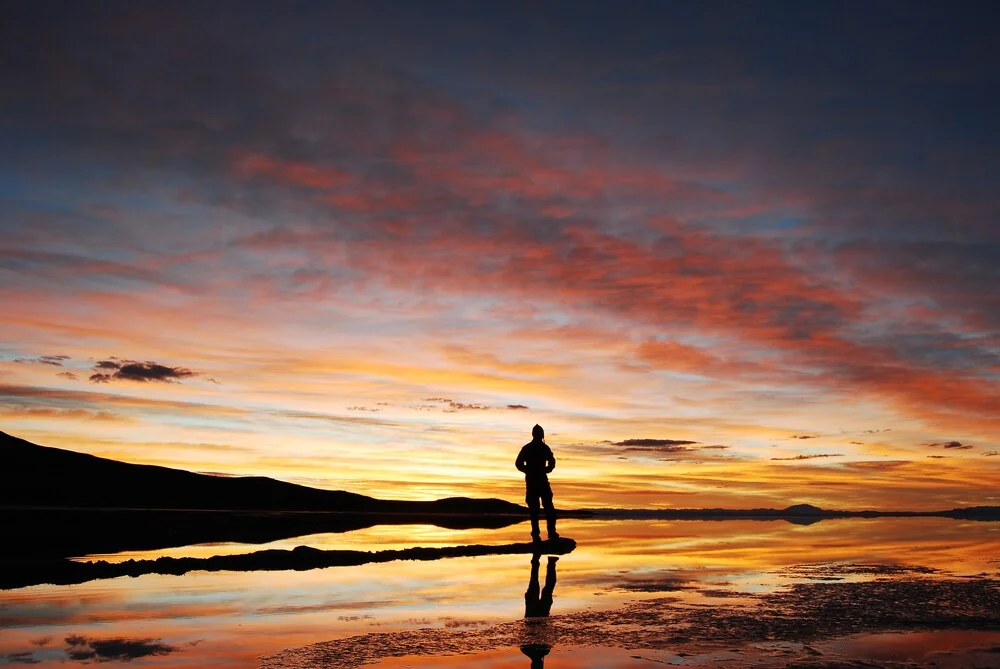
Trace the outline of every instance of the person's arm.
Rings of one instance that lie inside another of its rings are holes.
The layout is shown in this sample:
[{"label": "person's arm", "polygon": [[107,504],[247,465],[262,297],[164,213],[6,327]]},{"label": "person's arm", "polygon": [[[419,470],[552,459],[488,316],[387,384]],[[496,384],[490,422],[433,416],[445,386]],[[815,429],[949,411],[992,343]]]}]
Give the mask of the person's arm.
[{"label": "person's arm", "polygon": [[524,456],[524,452],[525,448],[523,447],[519,452],[517,457],[515,461],[515,466],[520,472],[525,473],[526,471],[526,462]]},{"label": "person's arm", "polygon": [[546,473],[551,473],[554,469],[556,465],[556,460],[550,448],[549,447],[546,459]]}]

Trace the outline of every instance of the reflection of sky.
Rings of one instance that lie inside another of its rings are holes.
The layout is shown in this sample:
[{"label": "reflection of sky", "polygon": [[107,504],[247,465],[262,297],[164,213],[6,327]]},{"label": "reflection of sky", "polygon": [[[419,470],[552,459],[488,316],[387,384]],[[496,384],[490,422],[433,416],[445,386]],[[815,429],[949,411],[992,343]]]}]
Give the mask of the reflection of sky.
[{"label": "reflection of sky", "polygon": [[[38,659],[64,658],[62,640],[73,633],[93,638],[159,639],[180,650],[166,655],[142,658],[150,666],[247,666],[255,657],[288,647],[371,632],[426,627],[472,628],[522,617],[530,567],[528,555],[514,555],[427,561],[406,561],[300,572],[193,572],[180,577],[156,575],[98,581],[66,587],[40,586],[0,592],[0,654],[36,651]],[[678,585],[668,593],[693,604],[714,601],[701,594],[701,589],[746,592],[774,589],[795,579],[774,572],[788,566],[824,562],[903,563],[966,573],[997,572],[996,555],[1000,553],[1000,528],[991,523],[968,523],[943,519],[853,519],[798,526],[783,522],[727,521],[720,522],[564,521],[560,532],[579,541],[576,551],[560,559],[552,615],[592,608],[612,608],[638,598],[662,596],[663,592],[630,588],[633,584]],[[426,527],[381,527],[344,534],[305,538],[290,543],[369,550],[406,545],[501,543],[524,539],[525,527],[457,532]],[[211,547],[199,547],[193,554],[205,554]],[[31,644],[49,638],[44,647]]]},{"label": "reflection of sky", "polygon": [[79,559],[90,561],[98,559],[116,562],[132,559],[155,559],[162,556],[179,557],[208,557],[214,555],[240,554],[267,549],[282,549],[289,550],[301,545],[327,550],[339,549],[369,551],[402,549],[414,546],[434,547],[459,545],[484,541],[491,543],[511,543],[524,541],[526,527],[522,524],[494,530],[454,530],[431,525],[381,525],[348,532],[315,534],[278,540],[261,544],[225,543],[204,544],[144,551],[130,551],[107,555],[87,556]]}]

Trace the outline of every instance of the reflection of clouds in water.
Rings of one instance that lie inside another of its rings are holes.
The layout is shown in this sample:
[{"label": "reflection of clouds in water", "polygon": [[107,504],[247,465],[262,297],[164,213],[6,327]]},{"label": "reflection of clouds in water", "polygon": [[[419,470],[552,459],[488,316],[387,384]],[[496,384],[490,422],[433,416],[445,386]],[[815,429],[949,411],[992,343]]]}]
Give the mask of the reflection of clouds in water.
[{"label": "reflection of clouds in water", "polygon": [[[344,602],[339,600],[333,600],[312,604],[296,605],[292,604],[267,606],[256,609],[255,613],[259,615],[278,615],[297,614],[348,609],[374,609],[393,605],[399,603],[391,600]],[[371,616],[339,616],[338,620],[357,620],[371,618]]]},{"label": "reflection of clouds in water", "polygon": [[668,572],[655,575],[638,577],[630,575],[625,576],[624,582],[618,584],[614,589],[632,592],[672,592],[694,588],[689,578],[679,577]]},{"label": "reflection of clouds in water", "polygon": [[79,635],[70,635],[65,638],[67,646],[66,652],[69,659],[78,661],[95,660],[99,662],[106,662],[117,661],[128,662],[137,658],[170,654],[178,649],[153,639],[125,639],[121,638],[101,639],[94,639]]},{"label": "reflection of clouds in water", "polygon": [[[63,640],[71,632],[89,637],[160,638],[184,652],[134,662],[187,663],[199,666],[214,665],[219,657],[255,667],[256,657],[325,640],[390,630],[441,627],[441,631],[487,635],[490,625],[521,618],[529,566],[526,554],[429,562],[402,562],[304,572],[240,573],[194,573],[181,577],[151,575],[68,587],[46,586],[0,592],[0,618],[19,622],[0,627],[0,655],[32,650],[45,663],[66,659]],[[749,521],[561,521],[560,530],[578,541],[578,550],[558,563],[559,581],[553,615],[543,626],[559,630],[565,618],[590,607],[613,608],[632,600],[671,596],[689,603],[718,605],[718,595],[739,595],[745,602],[790,581],[778,572],[790,566],[823,563],[917,564],[956,574],[999,571],[1000,535],[990,529],[995,523],[970,524],[946,519],[914,519],[830,520],[804,529],[781,522]],[[509,534],[523,534],[523,527],[496,531],[456,531],[419,528],[421,546],[427,535],[457,543],[503,543]],[[658,595],[617,588],[629,579],[662,579],[689,579],[696,589]],[[383,540],[401,543],[409,539],[410,526],[361,531],[360,546]],[[510,631],[512,667],[527,669],[528,661],[519,650],[526,622],[518,619]],[[560,640],[546,659],[553,665],[566,656],[567,644]],[[444,637],[441,648],[467,648],[467,638]],[[239,640],[186,646],[191,640],[206,637]],[[451,626],[447,621],[482,621],[490,624]],[[278,607],[284,607],[284,615],[267,615],[263,610]],[[365,608],[365,602],[390,601],[388,605]],[[253,634],[244,634],[247,624],[257,624]],[[49,637],[48,645],[30,643]],[[545,557],[538,576],[544,580]]]},{"label": "reflection of clouds in water", "polygon": [[635,569],[622,569],[611,571],[572,573],[560,577],[560,581],[567,587],[578,588],[598,588],[605,592],[671,592],[697,589],[703,586],[732,585],[728,578],[736,575],[739,570],[728,567],[693,569],[649,569],[644,565],[636,565]]},{"label": "reflection of clouds in water", "polygon": [[[485,630],[459,631],[428,629],[358,636],[286,650],[260,660],[265,669],[324,667],[356,667],[390,658],[408,658],[399,664],[413,665],[412,657],[482,654],[513,646],[531,658],[532,669],[542,669],[546,655],[571,646],[595,646],[620,649],[667,651],[675,653],[736,652],[744,659],[768,657],[769,650],[761,646],[762,642],[821,643],[851,635],[930,629],[940,632],[986,629],[995,631],[1000,609],[1000,584],[996,580],[957,578],[931,579],[906,573],[894,577],[872,572],[870,581],[855,583],[797,583],[786,589],[754,595],[737,604],[717,602],[713,606],[692,607],[671,596],[637,600],[615,609],[568,612],[555,618],[534,618],[497,624]],[[781,666],[791,666],[787,661],[812,659],[812,652],[804,647],[802,657],[783,656]],[[968,650],[968,645],[956,639],[950,647]]]}]

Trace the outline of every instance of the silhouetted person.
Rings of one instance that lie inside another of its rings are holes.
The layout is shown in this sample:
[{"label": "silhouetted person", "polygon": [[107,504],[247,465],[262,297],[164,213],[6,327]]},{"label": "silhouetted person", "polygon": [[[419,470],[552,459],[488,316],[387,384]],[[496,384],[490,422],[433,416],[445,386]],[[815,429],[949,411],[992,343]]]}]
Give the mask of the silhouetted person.
[{"label": "silhouetted person", "polygon": [[534,540],[540,540],[539,517],[539,500],[546,510],[547,530],[549,539],[555,539],[559,536],[556,530],[556,521],[552,498],[552,493],[547,474],[553,471],[556,461],[551,449],[544,441],[544,429],[536,424],[532,430],[533,440],[522,447],[515,462],[516,468],[525,474],[526,492],[526,501],[531,514],[531,533]]},{"label": "silhouetted person", "polygon": [[[539,576],[540,554],[534,554],[531,561],[531,573],[528,587],[525,593],[525,619],[541,618],[549,616],[553,600],[553,593],[556,582],[556,564],[558,557],[551,555],[548,559],[544,588],[539,587]],[[520,651],[531,659],[531,669],[544,669],[544,657],[551,651],[551,645],[543,643],[521,644]]]}]

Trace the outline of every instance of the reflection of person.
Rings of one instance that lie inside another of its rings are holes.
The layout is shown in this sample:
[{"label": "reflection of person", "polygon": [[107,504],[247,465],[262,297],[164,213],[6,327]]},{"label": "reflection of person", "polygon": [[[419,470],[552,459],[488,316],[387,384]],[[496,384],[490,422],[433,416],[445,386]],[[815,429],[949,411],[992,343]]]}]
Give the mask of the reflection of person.
[{"label": "reflection of person", "polygon": [[[531,561],[531,574],[528,586],[524,596],[525,600],[525,618],[530,620],[549,616],[553,601],[553,593],[556,582],[556,563],[559,558],[555,556],[549,556],[546,571],[544,587],[540,588],[539,583],[539,576],[540,554],[534,554]],[[531,659],[531,669],[544,669],[544,657],[551,651],[551,645],[547,643],[527,643],[520,646],[520,651]]]},{"label": "reflection of person", "polygon": [[544,669],[544,657],[550,652],[551,647],[546,644],[526,644],[519,647],[521,652],[531,659],[531,669]]},{"label": "reflection of person", "polygon": [[540,539],[539,520],[539,500],[544,507],[546,512],[548,539],[555,539],[559,537],[556,531],[556,521],[551,489],[547,476],[554,469],[556,461],[549,446],[544,441],[544,429],[536,424],[532,430],[532,441],[522,447],[515,462],[516,468],[525,474],[526,492],[526,501],[531,514],[532,537],[536,541]]},{"label": "reflection of person", "polygon": [[525,593],[525,618],[547,617],[550,613],[553,601],[553,593],[556,582],[556,562],[560,559],[556,556],[548,556],[544,588],[539,588],[539,577],[540,555],[536,554],[532,557],[531,566],[531,574],[528,587]]}]

